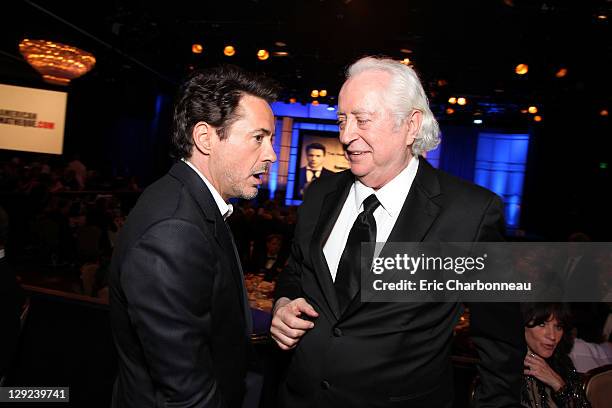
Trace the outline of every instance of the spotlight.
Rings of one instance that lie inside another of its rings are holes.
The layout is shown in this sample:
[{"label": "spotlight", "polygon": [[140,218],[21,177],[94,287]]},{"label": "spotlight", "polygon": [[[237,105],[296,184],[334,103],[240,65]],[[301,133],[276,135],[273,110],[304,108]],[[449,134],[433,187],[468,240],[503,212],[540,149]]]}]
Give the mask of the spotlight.
[{"label": "spotlight", "polygon": [[231,45],[227,45],[224,49],[224,55],[228,56],[229,57],[234,56],[236,52],[235,48]]},{"label": "spotlight", "polygon": [[275,51],[274,53],[273,51],[273,56],[278,57],[285,57],[289,55],[289,53],[285,51]]},{"label": "spotlight", "polygon": [[264,49],[260,49],[259,51],[258,49],[257,55],[258,59],[263,61],[268,59],[270,55],[268,51]]},{"label": "spotlight", "polygon": [[319,105],[319,101],[315,100],[313,100],[312,103],[313,106],[317,106]]},{"label": "spotlight", "polygon": [[335,107],[331,105],[330,104],[327,108],[328,111],[334,111],[335,109]]},{"label": "spotlight", "polygon": [[411,60],[408,58],[405,58],[399,62],[407,66],[411,64]]},{"label": "spotlight", "polygon": [[483,122],[483,120],[481,119],[474,119],[473,122],[475,124],[482,124]]},{"label": "spotlight", "polygon": [[603,117],[607,117],[609,114],[608,110],[607,109],[603,109],[599,111],[599,115]]},{"label": "spotlight", "polygon": [[449,103],[452,104],[456,104],[457,102],[457,98],[455,97],[450,97],[448,100]]},{"label": "spotlight", "polygon": [[467,104],[467,99],[463,97],[459,97],[457,100],[457,104],[463,106]]},{"label": "spotlight", "polygon": [[542,117],[539,115],[535,115],[537,116],[534,116],[533,120],[536,122],[540,122],[542,121]]},{"label": "spotlight", "polygon": [[312,96],[310,97],[317,98],[319,95],[319,91],[315,89],[313,90],[312,90],[310,95]]},{"label": "spotlight", "polygon": [[197,54],[201,54],[203,51],[203,47],[201,44],[195,43],[192,46],[192,53]]},{"label": "spotlight", "polygon": [[327,95],[327,90],[323,89],[319,91],[319,96],[322,97],[326,97]]},{"label": "spotlight", "polygon": [[446,114],[451,115],[455,112],[454,109],[449,107],[449,108],[446,109]]},{"label": "spotlight", "polygon": [[523,75],[528,73],[528,65],[526,64],[518,64],[515,68],[515,73],[519,75]]},{"label": "spotlight", "polygon": [[293,104],[297,102],[297,99],[293,97],[289,99],[289,103]]},{"label": "spotlight", "polygon": [[562,78],[566,76],[568,71],[566,68],[561,68],[555,73],[555,77],[558,78]]},{"label": "spotlight", "polygon": [[534,114],[538,112],[538,110],[536,106],[529,106],[528,108],[528,112],[532,114]]},{"label": "spotlight", "polygon": [[280,41],[276,41],[275,44],[275,46],[280,47],[285,47],[287,44],[284,42]]}]

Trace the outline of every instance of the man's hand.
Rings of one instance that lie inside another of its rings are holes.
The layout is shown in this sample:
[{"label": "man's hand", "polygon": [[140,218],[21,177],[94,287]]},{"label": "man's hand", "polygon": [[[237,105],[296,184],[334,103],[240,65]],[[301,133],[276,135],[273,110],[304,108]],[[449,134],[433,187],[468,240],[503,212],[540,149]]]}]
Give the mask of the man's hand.
[{"label": "man's hand", "polygon": [[300,339],[306,332],[314,327],[314,323],[299,317],[305,315],[312,318],[318,317],[318,314],[311,305],[306,302],[304,298],[299,298],[292,300],[284,297],[277,300],[273,313],[273,317],[270,331],[273,338],[281,349],[286,350],[292,349],[296,346]]}]

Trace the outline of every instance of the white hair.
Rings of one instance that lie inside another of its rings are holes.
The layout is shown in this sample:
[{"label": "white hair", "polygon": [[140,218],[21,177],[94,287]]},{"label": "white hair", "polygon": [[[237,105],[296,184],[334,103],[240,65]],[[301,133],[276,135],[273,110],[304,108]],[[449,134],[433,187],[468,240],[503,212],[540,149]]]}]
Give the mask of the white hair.
[{"label": "white hair", "polygon": [[392,59],[375,57],[364,57],[355,62],[348,68],[346,76],[347,80],[356,75],[368,71],[380,71],[389,73],[391,77],[388,89],[384,96],[387,104],[393,113],[400,121],[405,119],[415,110],[421,111],[423,117],[421,126],[412,145],[412,151],[414,155],[421,155],[428,151],[435,149],[440,144],[440,131],[439,126],[429,106],[428,99],[416,72],[410,67]]}]

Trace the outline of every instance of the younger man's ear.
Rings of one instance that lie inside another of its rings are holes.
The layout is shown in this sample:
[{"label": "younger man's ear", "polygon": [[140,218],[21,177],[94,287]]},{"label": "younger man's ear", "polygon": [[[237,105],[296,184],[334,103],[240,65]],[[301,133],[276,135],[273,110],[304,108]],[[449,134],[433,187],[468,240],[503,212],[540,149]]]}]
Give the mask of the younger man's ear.
[{"label": "younger man's ear", "polygon": [[207,123],[202,121],[197,123],[193,126],[192,136],[194,147],[204,155],[209,155],[211,150],[211,139],[215,131],[213,127]]}]

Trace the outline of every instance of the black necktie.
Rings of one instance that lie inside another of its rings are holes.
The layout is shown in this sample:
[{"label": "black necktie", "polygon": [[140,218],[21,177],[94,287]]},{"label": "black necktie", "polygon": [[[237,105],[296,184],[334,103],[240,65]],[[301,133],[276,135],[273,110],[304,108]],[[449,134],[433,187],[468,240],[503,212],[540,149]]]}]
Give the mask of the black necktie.
[{"label": "black necktie", "polygon": [[309,169],[308,170],[311,174],[312,175],[311,180],[310,182],[314,181],[318,178],[315,170]]},{"label": "black necktie", "polygon": [[[334,284],[336,290],[340,312],[344,311],[354,296],[359,292],[361,264],[362,257],[364,261],[364,265],[371,265],[373,254],[373,245],[376,241],[376,222],[373,214],[380,203],[373,193],[363,201],[364,210],[359,214],[350,231],[347,242],[340,259]],[[368,242],[372,243],[372,248],[368,248],[367,253],[362,253],[361,242]]]}]

